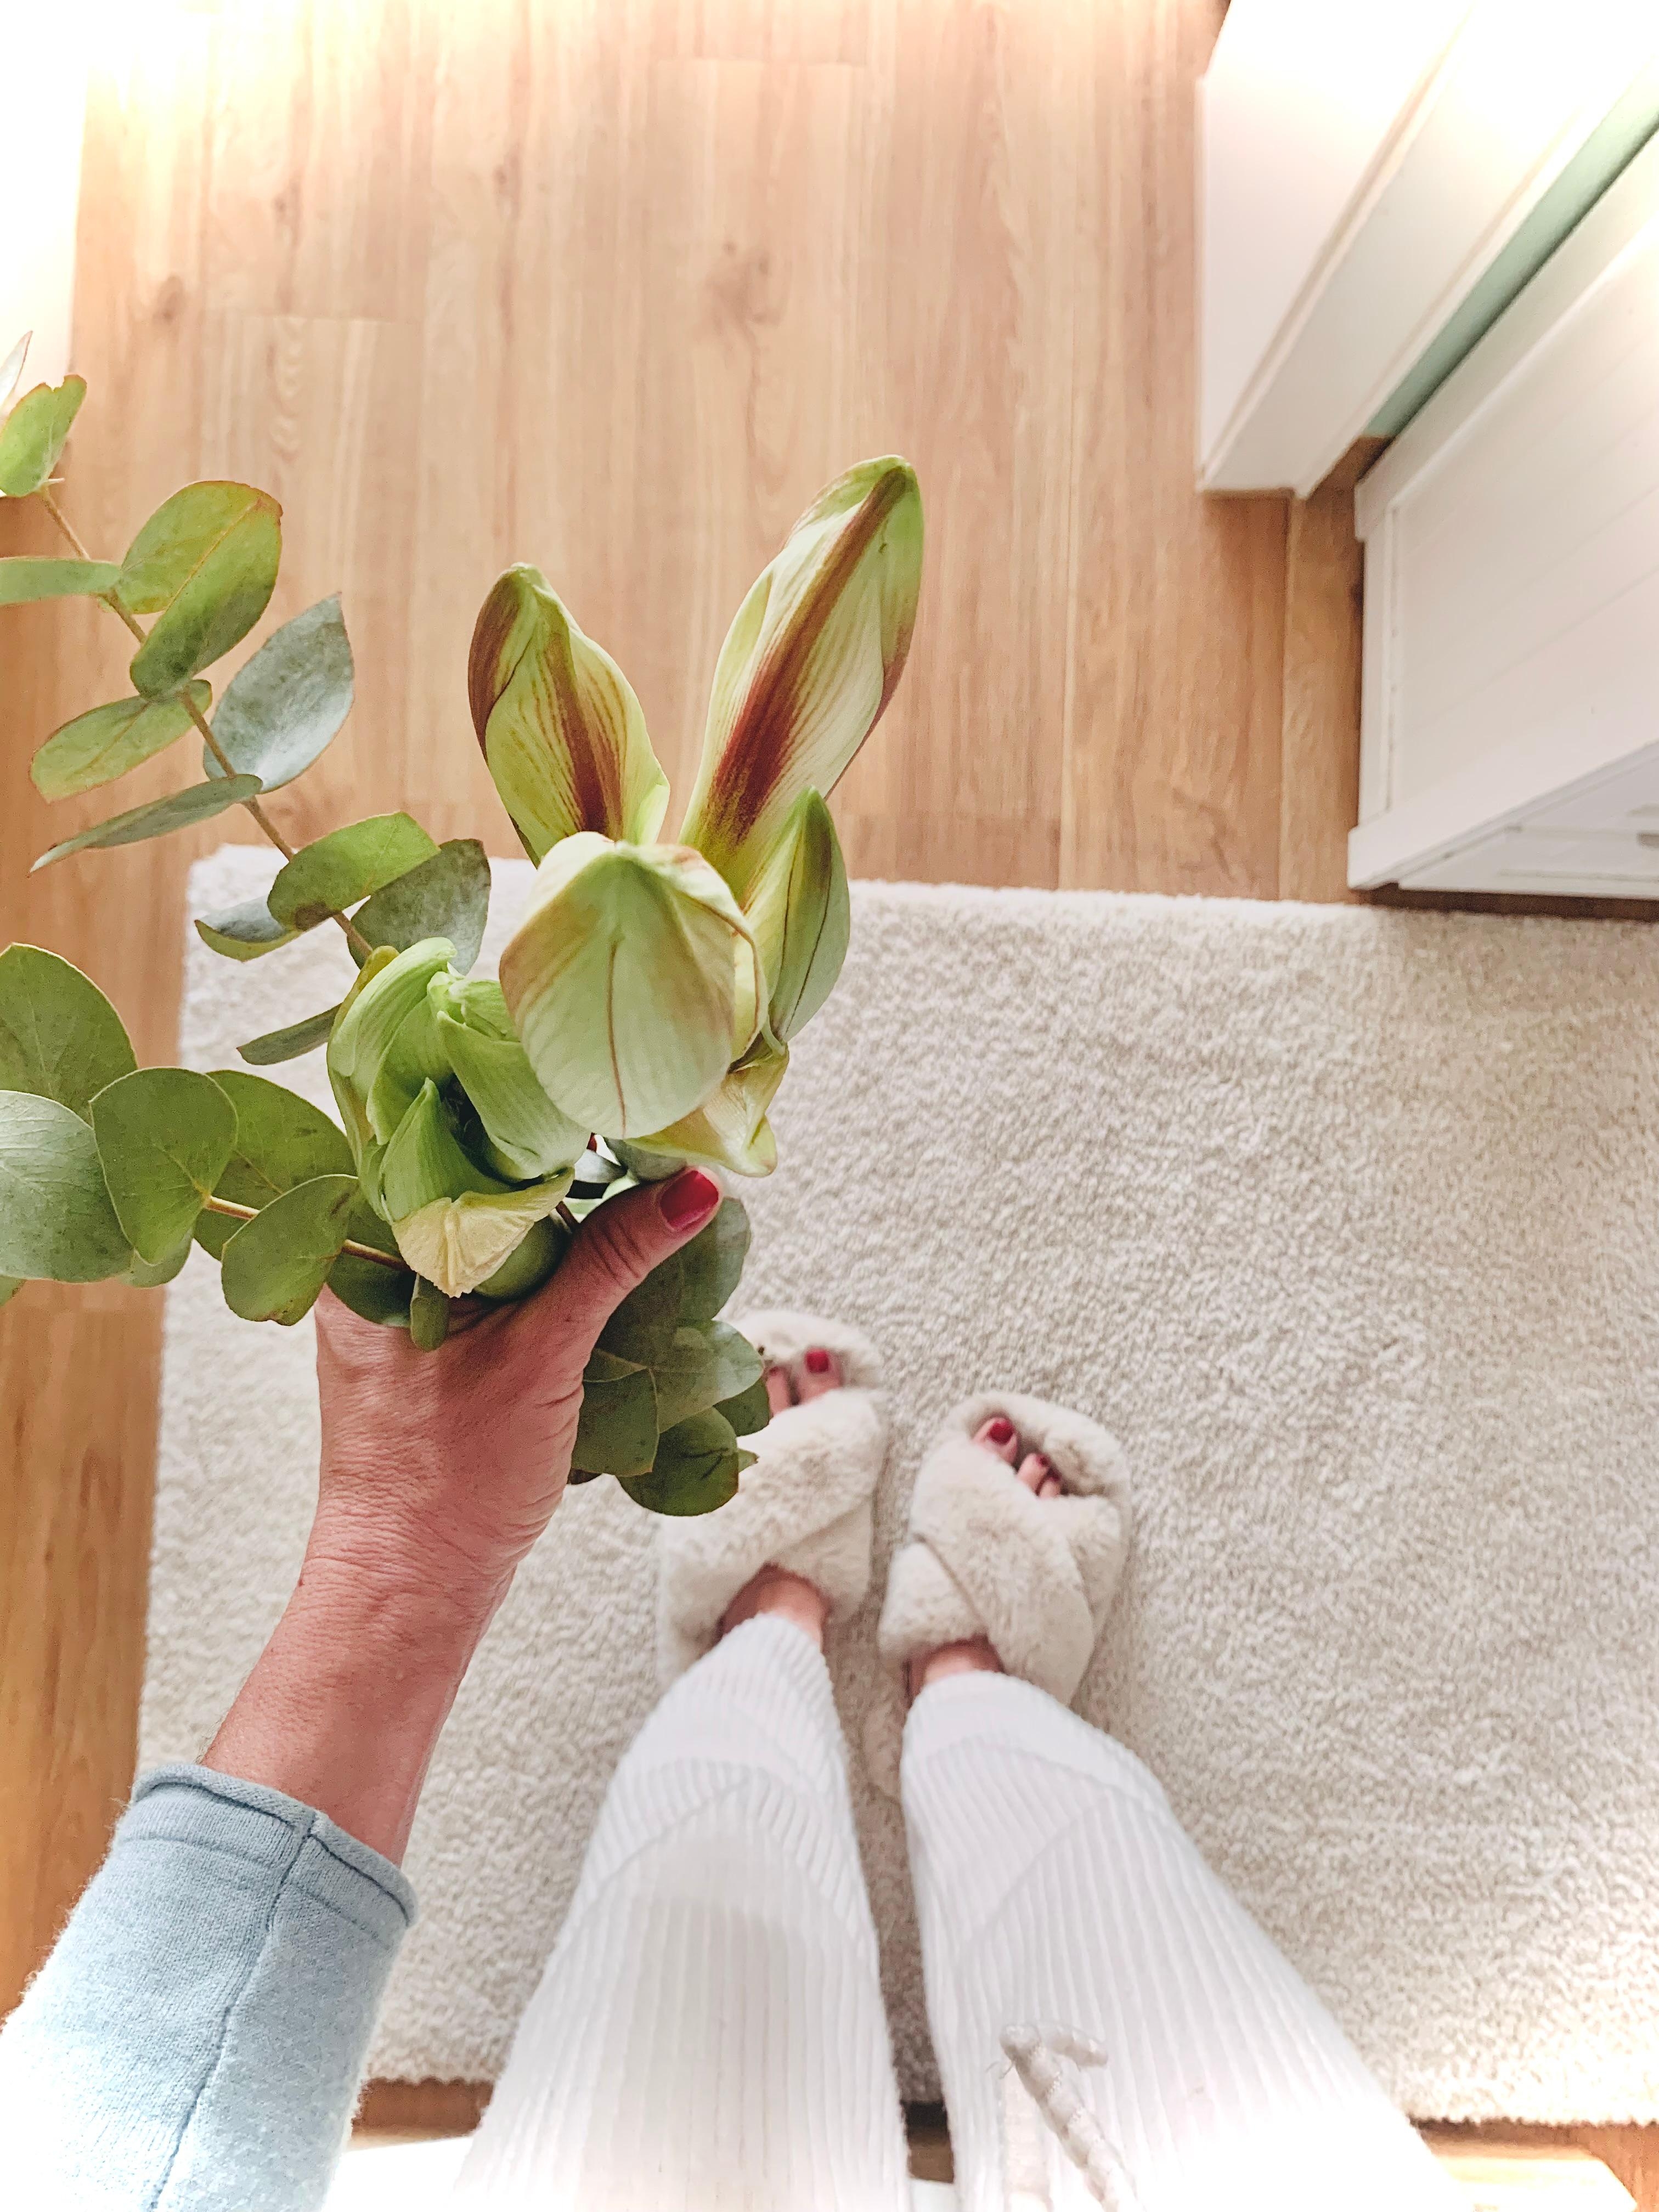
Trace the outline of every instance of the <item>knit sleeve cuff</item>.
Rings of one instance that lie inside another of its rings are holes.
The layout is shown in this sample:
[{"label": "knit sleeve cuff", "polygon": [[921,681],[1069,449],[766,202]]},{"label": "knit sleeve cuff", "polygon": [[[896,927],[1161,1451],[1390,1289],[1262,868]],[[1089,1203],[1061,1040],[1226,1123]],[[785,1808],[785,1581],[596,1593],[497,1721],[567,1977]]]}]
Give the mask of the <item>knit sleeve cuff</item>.
[{"label": "knit sleeve cuff", "polygon": [[394,1950],[417,1915],[415,1890],[400,1869],[313,1808],[269,1787],[196,1765],[180,1763],[155,1769],[140,1778],[117,1833],[116,1848],[164,1842],[190,1846],[246,1863],[250,1872],[263,1871],[275,1882],[290,1884]]}]

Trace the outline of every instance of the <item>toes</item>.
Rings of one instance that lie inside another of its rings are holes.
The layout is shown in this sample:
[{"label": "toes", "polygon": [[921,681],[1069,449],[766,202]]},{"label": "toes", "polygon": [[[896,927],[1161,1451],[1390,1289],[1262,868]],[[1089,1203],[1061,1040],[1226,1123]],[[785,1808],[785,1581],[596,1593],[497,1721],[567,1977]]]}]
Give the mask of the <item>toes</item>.
[{"label": "toes", "polygon": [[805,1351],[799,1364],[797,1378],[797,1402],[804,1404],[842,1386],[842,1377],[838,1360],[834,1354],[823,1347],[813,1346]]},{"label": "toes", "polygon": [[1012,1422],[1006,1415],[997,1415],[986,1421],[975,1433],[973,1440],[1012,1467],[1017,1464],[1020,1449],[1018,1436]]},{"label": "toes", "polygon": [[1041,1500],[1063,1495],[1063,1485],[1048,1457],[1041,1452],[1031,1452],[1024,1457],[1018,1468],[1018,1480]]},{"label": "toes", "polygon": [[1031,1452],[1023,1459],[1018,1469],[1018,1480],[1039,1498],[1059,1494],[1061,1486],[1048,1460],[1041,1452]]},{"label": "toes", "polygon": [[764,1379],[769,1410],[775,1415],[786,1410],[795,1402],[789,1371],[782,1366],[769,1366],[765,1370]]}]

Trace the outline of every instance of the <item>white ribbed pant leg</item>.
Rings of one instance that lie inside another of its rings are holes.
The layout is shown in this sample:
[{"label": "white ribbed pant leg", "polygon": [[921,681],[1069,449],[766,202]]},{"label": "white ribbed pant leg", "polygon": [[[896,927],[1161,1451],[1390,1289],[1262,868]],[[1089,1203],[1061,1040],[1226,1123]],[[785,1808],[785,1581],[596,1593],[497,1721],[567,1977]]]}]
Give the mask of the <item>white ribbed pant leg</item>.
[{"label": "white ribbed pant leg", "polygon": [[[1140,2212],[1390,2212],[1456,2204],[1457,2196],[1322,2004],[1209,1867],[1176,1822],[1159,1784],[1133,1754],[1032,1686],[1002,1675],[949,1677],[921,1694],[907,1723],[902,1780],[932,2030],[946,2097],[963,2212],[1006,2212],[1004,2028],[1033,2023],[1080,2033],[1106,2049],[1108,2063],[1086,2071],[1063,2061],[1062,2087],[1078,2094],[1127,2173]],[[1012,2201],[1074,2210],[1097,2202],[1029,2100],[1015,2106],[1015,2168],[1036,2142],[1042,2193]]]},{"label": "white ribbed pant leg", "polygon": [[844,1747],[823,1658],[799,1629],[763,1617],[738,1628],[671,1688],[615,1772],[569,1911],[457,2186],[465,2202],[579,2212],[900,2212],[908,2203],[906,2147],[879,1986],[878,1953],[848,1796]]}]

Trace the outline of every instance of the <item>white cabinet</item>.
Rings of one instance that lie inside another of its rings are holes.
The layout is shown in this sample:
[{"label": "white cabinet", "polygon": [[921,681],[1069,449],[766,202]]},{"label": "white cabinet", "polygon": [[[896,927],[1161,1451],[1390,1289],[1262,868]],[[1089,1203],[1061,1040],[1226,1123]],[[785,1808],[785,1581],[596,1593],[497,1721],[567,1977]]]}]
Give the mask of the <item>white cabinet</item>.
[{"label": "white cabinet", "polygon": [[1306,495],[1368,427],[1392,431],[1425,388],[1468,346],[1621,166],[1659,112],[1659,3],[1648,0],[1232,0],[1200,93],[1202,230],[1199,481],[1206,490],[1291,489]]},{"label": "white cabinet", "polygon": [[1442,889],[1659,896],[1659,137],[1631,164],[1359,484],[1355,509],[1365,559],[1365,623],[1360,822],[1350,840],[1349,882]]}]

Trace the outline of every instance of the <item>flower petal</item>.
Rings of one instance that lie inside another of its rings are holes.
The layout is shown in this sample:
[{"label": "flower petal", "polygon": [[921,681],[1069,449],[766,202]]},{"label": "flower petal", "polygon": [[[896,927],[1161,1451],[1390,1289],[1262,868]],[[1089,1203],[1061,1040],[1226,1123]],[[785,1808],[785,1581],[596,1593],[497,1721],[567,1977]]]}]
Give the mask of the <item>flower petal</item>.
[{"label": "flower petal", "polygon": [[765,968],[769,996],[769,1027],[776,1040],[785,1043],[802,1029],[833,990],[845,958],[850,931],[850,905],[845,867],[831,818],[820,794],[809,788],[791,809],[776,847],[751,884],[744,907]]},{"label": "flower petal", "polygon": [[561,1111],[543,1090],[518,1039],[511,1030],[499,984],[481,980],[451,989],[437,1018],[438,1042],[471,1103],[483,1130],[489,1164],[510,1181],[531,1181],[572,1166],[586,1150],[589,1132]]},{"label": "flower petal", "polygon": [[454,1199],[435,1200],[392,1224],[399,1250],[409,1265],[448,1297],[466,1296],[496,1274],[537,1223],[554,1213],[571,1180],[568,1174],[525,1188],[493,1195],[468,1192]]},{"label": "flower petal", "polygon": [[540,571],[523,564],[507,570],[497,580],[477,617],[469,661],[469,697],[476,731],[496,787],[532,859],[538,860],[561,839],[583,830],[644,843],[655,836],[666,808],[669,784],[651,746],[638,699],[614,659],[580,630]]},{"label": "flower petal", "polygon": [[682,836],[709,857],[743,902],[792,808],[806,787],[829,793],[885,708],[908,657],[920,583],[922,542],[921,497],[913,470],[902,460],[889,458],[863,463],[829,486],[796,526],[782,550],[755,585],[732,625],[717,666],[702,762]]},{"label": "flower petal", "polygon": [[370,1137],[386,1141],[428,1076],[440,1080],[449,1071],[434,1054],[434,1036],[428,1000],[429,984],[448,970],[453,947],[444,939],[428,939],[382,962],[378,951],[367,962],[334,1024],[326,1052],[327,1072],[349,1137],[359,1157]]},{"label": "flower petal", "polygon": [[776,1145],[767,1113],[787,1066],[787,1050],[764,1048],[746,1065],[733,1069],[702,1107],[669,1127],[633,1143],[615,1145],[620,1157],[643,1180],[659,1180],[664,1172],[683,1164],[714,1165],[743,1176],[770,1175],[776,1164]]},{"label": "flower petal", "polygon": [[540,865],[526,915],[502,954],[500,972],[505,1000],[535,1073],[556,1105],[586,1130],[619,1138],[662,1127],[701,1105],[752,1037],[758,1013],[737,985],[740,960],[751,991],[758,963],[747,924],[721,879],[701,856],[684,847],[615,844],[595,834],[576,834],[554,848]]},{"label": "flower petal", "polygon": [[379,1162],[378,1188],[382,1213],[392,1226],[438,1200],[459,1198],[465,1194],[497,1195],[504,1194],[505,1185],[480,1169],[459,1142],[435,1083],[428,1079],[387,1139]]}]

